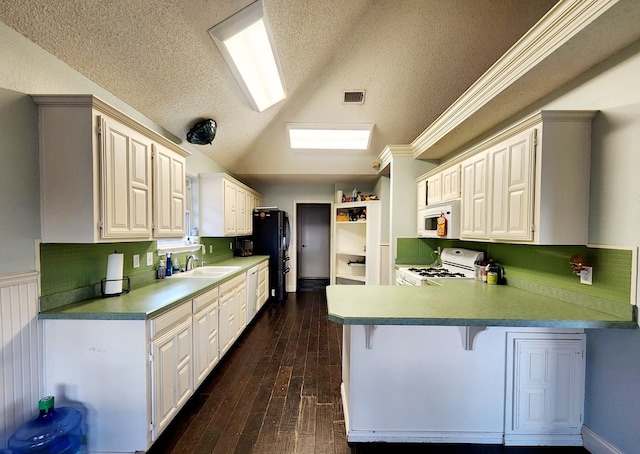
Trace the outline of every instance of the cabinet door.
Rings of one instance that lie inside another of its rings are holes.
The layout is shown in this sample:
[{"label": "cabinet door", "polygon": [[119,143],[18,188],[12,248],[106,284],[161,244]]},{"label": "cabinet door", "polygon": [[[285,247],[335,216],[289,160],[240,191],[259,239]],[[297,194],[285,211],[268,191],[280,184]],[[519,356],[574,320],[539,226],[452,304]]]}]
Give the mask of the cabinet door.
[{"label": "cabinet door", "polygon": [[152,193],[151,144],[150,140],[133,130],[111,119],[101,117],[102,140],[101,145],[101,198],[102,204],[101,237],[106,239],[129,238],[151,238],[152,202]]},{"label": "cabinet door", "polygon": [[489,168],[491,170],[488,237],[492,239],[518,240],[529,241],[533,239],[533,223],[534,161],[535,151],[533,145],[533,131],[526,131],[488,150]]},{"label": "cabinet door", "polygon": [[225,235],[235,235],[237,231],[237,186],[232,182],[224,180],[224,229]]},{"label": "cabinet door", "polygon": [[269,273],[268,262],[261,263],[259,268],[258,285],[258,305],[257,310],[259,311],[261,307],[265,304],[268,298],[268,284],[269,280],[268,273]]},{"label": "cabinet door", "polygon": [[236,331],[235,326],[235,294],[233,290],[229,290],[225,291],[221,291],[219,302],[220,308],[219,318],[220,346],[220,359],[229,350],[235,339],[235,335]]},{"label": "cabinet door", "polygon": [[427,208],[427,181],[428,180],[424,179],[417,182],[417,211]]},{"label": "cabinet door", "polygon": [[180,408],[193,393],[192,360],[192,330],[191,319],[186,319],[162,335],[151,341],[150,348],[153,362],[151,382],[152,394],[152,406],[153,424],[152,439],[156,439],[172,419]]},{"label": "cabinet door", "polygon": [[201,303],[194,300],[194,308],[199,307],[193,316],[194,358],[194,365],[195,387],[199,386],[213,369],[219,360],[219,316],[218,293],[216,288],[214,292],[208,292],[202,297],[207,299]]},{"label": "cabinet door", "polygon": [[247,306],[246,281],[244,278],[241,284],[240,282],[234,289],[235,297],[235,328],[236,332],[235,337],[238,338],[245,328],[247,324]]},{"label": "cabinet door", "polygon": [[184,159],[165,147],[154,144],[154,224],[154,237],[165,238],[171,237],[178,238],[185,236],[185,163]]},{"label": "cabinet door", "polygon": [[507,421],[506,434],[519,443],[531,444],[551,440],[545,436],[561,435],[579,435],[581,431],[584,400],[585,359],[584,355],[584,334],[554,338],[552,334],[535,338],[516,338],[511,341],[513,346],[513,356],[512,385],[506,389],[513,389],[513,396],[507,396]]},{"label": "cabinet door", "polygon": [[245,235],[247,232],[247,193],[244,189],[240,187],[236,187],[236,235]]},{"label": "cabinet door", "polygon": [[482,153],[465,161],[461,164],[462,184],[461,225],[461,238],[470,238],[483,239],[487,237],[486,207],[487,199],[487,164],[486,153]]},{"label": "cabinet door", "polygon": [[459,198],[460,196],[460,165],[456,165],[442,171],[442,201],[447,201]]},{"label": "cabinet door", "polygon": [[427,183],[427,205],[433,205],[442,202],[442,175],[443,174],[439,173],[428,178]]}]

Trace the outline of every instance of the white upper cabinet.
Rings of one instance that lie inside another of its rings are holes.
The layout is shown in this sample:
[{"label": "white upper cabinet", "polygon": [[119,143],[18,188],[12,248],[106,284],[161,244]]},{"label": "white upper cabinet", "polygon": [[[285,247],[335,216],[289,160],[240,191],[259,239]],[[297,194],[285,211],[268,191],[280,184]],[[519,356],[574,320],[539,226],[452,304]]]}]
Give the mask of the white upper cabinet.
[{"label": "white upper cabinet", "polygon": [[573,244],[587,244],[590,167],[590,144],[591,122],[595,111],[542,111],[525,119],[519,123],[460,155],[467,157],[461,161],[462,176],[461,217],[461,239],[552,245]]},{"label": "white upper cabinet", "polygon": [[427,208],[427,180],[422,177],[417,180],[417,210],[419,211]]},{"label": "white upper cabinet", "polygon": [[519,134],[488,150],[488,165],[491,170],[489,190],[489,215],[488,236],[492,239],[506,239],[529,241],[533,240],[534,159],[535,155],[534,142],[536,132],[535,128]]},{"label": "white upper cabinet", "polygon": [[38,106],[39,119],[42,241],[53,243],[90,243],[120,241],[135,241],[184,236],[184,162],[189,153],[164,137],[140,124],[92,95],[39,95],[32,97]]},{"label": "white upper cabinet", "polygon": [[131,238],[150,238],[152,229],[152,206],[151,202],[152,184],[152,144],[151,140],[114,120],[100,115],[98,121],[100,125],[101,175],[102,238],[108,239]]},{"label": "white upper cabinet", "polygon": [[262,195],[228,175],[220,173],[199,175],[200,193],[200,235],[215,237],[252,235],[252,211],[257,206],[261,206],[263,199]]},{"label": "white upper cabinet", "polygon": [[433,171],[421,176],[416,179],[417,185],[417,211],[425,209],[430,205],[438,204],[460,198],[461,185],[460,180],[460,165],[457,164],[438,171]]},{"label": "white upper cabinet", "polygon": [[460,198],[460,165],[454,165],[442,171],[441,175],[442,185],[442,200],[443,202],[452,200]]},{"label": "white upper cabinet", "polygon": [[464,161],[461,166],[462,180],[461,211],[461,238],[480,239],[486,238],[487,234],[486,208],[487,204],[487,153],[483,152]]},{"label": "white upper cabinet", "polygon": [[442,173],[438,173],[428,178],[427,183],[427,205],[433,205],[442,202]]},{"label": "white upper cabinet", "polygon": [[184,235],[185,229],[185,187],[186,175],[184,158],[167,148],[160,145],[154,144],[154,183],[155,187],[154,196],[154,236],[158,238],[167,237],[180,237]]}]

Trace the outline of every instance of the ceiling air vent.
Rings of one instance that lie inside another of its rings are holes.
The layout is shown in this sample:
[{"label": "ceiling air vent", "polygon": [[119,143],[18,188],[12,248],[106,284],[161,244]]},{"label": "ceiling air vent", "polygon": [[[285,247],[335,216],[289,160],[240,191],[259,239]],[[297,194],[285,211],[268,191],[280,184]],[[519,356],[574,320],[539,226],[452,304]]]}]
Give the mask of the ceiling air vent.
[{"label": "ceiling air vent", "polygon": [[344,91],[343,104],[364,104],[365,90],[351,90],[347,91]]}]

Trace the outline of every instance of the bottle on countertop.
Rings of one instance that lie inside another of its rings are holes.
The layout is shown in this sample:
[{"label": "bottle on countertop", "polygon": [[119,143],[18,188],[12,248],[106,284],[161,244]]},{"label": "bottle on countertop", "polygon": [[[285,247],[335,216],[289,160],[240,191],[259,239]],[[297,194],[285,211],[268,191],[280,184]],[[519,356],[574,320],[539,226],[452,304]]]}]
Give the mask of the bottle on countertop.
[{"label": "bottle on countertop", "polygon": [[487,284],[496,285],[498,284],[499,276],[499,271],[500,269],[496,262],[492,259],[490,259],[486,267],[486,276],[487,276],[486,280]]},{"label": "bottle on countertop", "polygon": [[164,279],[166,276],[166,267],[165,262],[164,260],[160,260],[157,272],[157,278],[160,279]]},{"label": "bottle on countertop", "polygon": [[173,268],[172,270],[173,274],[180,272],[180,266],[179,259],[178,257],[174,257],[173,259],[172,257],[172,264]]},{"label": "bottle on countertop", "polygon": [[172,276],[173,271],[173,267],[171,253],[169,252],[167,252],[166,269],[166,276]]}]

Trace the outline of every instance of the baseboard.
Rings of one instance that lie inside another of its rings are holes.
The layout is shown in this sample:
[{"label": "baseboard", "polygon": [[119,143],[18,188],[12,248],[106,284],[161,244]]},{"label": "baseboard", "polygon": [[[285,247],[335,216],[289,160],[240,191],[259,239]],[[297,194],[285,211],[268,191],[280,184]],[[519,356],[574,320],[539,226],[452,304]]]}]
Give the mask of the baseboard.
[{"label": "baseboard", "polygon": [[593,431],[586,426],[583,426],[582,430],[582,434],[584,443],[584,448],[588,450],[592,454],[624,454],[624,453],[609,443]]},{"label": "baseboard", "polygon": [[504,441],[504,446],[555,446],[559,447],[578,446],[583,446],[582,434],[505,434]]},{"label": "baseboard", "polygon": [[449,443],[472,444],[502,444],[502,433],[455,432],[406,431],[390,431],[350,430],[348,433],[348,442],[364,442],[413,443]]}]

